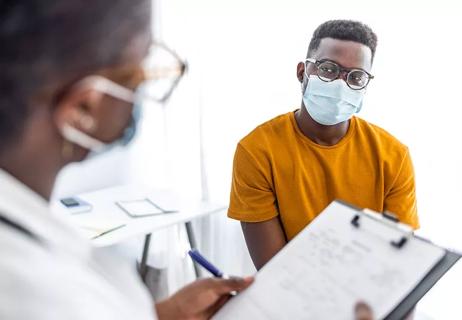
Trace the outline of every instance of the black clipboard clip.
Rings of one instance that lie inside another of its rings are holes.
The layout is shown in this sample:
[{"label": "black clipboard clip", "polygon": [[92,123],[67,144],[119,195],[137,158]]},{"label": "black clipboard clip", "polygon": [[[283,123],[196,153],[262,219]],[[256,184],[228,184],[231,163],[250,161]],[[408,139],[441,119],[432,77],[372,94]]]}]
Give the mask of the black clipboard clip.
[{"label": "black clipboard clip", "polygon": [[[388,212],[384,212],[381,214],[382,218],[383,219],[375,219],[378,221],[384,222],[386,221],[389,226],[395,227],[394,223],[395,224],[399,223],[398,219],[395,215]],[[401,249],[408,241],[409,235],[403,235],[403,236],[396,240],[391,240],[390,243],[394,248]],[[355,214],[350,222],[355,228],[359,228],[360,226],[360,221],[361,217],[360,213],[356,213],[358,214]]]},{"label": "black clipboard clip", "polygon": [[360,215],[358,214],[356,214],[351,221],[351,223],[354,227],[359,228],[360,225],[359,224]]}]

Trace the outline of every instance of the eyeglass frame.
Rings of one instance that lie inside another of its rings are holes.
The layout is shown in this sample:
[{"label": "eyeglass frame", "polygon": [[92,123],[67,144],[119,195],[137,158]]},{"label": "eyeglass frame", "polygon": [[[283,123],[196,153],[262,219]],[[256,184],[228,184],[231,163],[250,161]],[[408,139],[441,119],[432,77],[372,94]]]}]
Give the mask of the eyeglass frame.
[{"label": "eyeglass frame", "polygon": [[[182,60],[178,54],[172,49],[162,42],[156,41],[151,45],[151,48],[159,47],[165,50],[173,56],[178,64],[179,68],[179,73],[173,81],[171,86],[164,96],[162,98],[158,99],[153,99],[160,103],[165,103],[171,96],[173,92],[178,85],[178,84],[186,72],[188,68],[188,64],[186,60]],[[149,78],[149,76],[145,81],[153,80],[156,78]]]},{"label": "eyeglass frame", "polygon": [[[304,62],[305,69],[304,73],[307,78],[310,76],[307,73],[307,62],[309,62],[315,65],[318,71],[318,63],[329,62],[338,66],[339,70],[339,72],[336,78],[328,81],[325,80],[320,77],[319,74],[316,74],[321,81],[327,82],[331,82],[340,79],[344,80],[350,89],[355,90],[361,90],[365,89],[368,85],[371,79],[374,79],[374,76],[368,72],[362,69],[358,68],[345,68],[336,62],[329,59],[323,59],[319,60],[312,58],[306,58]],[[361,71],[367,74],[368,76],[368,80],[366,84],[362,87],[357,89],[351,87],[349,83],[344,79],[348,79],[348,75],[354,71]],[[346,78],[341,78],[341,73],[346,73]]]},{"label": "eyeglass frame", "polygon": [[[70,86],[74,87],[75,86],[95,89],[120,100],[133,104],[135,101],[137,96],[163,104],[165,104],[172,94],[187,70],[188,66],[187,62],[182,60],[177,53],[166,45],[160,42],[153,42],[150,47],[150,49],[156,47],[160,47],[172,54],[179,66],[179,72],[175,79],[172,82],[171,86],[162,98],[158,99],[147,93],[138,89],[146,82],[153,81],[156,79],[162,78],[162,76],[156,77],[145,77],[137,84],[135,88],[130,88],[106,77],[96,73],[87,76],[79,80],[75,83],[69,86],[67,86],[61,89],[54,99],[55,103],[59,100],[62,95],[68,90]],[[145,69],[142,66],[141,69]]]}]

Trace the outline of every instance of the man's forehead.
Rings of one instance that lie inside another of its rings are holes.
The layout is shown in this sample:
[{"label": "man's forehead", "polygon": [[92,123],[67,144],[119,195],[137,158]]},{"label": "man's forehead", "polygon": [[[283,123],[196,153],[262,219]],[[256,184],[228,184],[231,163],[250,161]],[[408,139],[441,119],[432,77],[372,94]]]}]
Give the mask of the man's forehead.
[{"label": "man's forehead", "polygon": [[329,38],[325,38],[321,40],[318,49],[314,52],[314,56],[317,60],[324,59],[332,60],[347,68],[360,68],[369,71],[372,65],[372,54],[371,49],[367,46],[358,42],[352,41]]}]

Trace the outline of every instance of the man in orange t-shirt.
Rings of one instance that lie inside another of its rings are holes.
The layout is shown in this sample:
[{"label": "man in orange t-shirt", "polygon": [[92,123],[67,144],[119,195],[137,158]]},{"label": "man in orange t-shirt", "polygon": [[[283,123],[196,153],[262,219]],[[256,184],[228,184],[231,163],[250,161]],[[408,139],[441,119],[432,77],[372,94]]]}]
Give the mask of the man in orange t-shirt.
[{"label": "man in orange t-shirt", "polygon": [[388,211],[394,213],[400,221],[415,228],[419,227],[416,205],[414,173],[408,148],[384,130],[352,115],[360,111],[366,87],[373,78],[370,72],[378,39],[369,27],[359,22],[347,20],[335,20],[323,23],[315,31],[310,43],[306,60],[297,65],[297,77],[301,84],[303,98],[300,109],[279,116],[259,126],[239,142],[235,153],[232,186],[228,216],[241,221],[246,242],[255,266],[258,270],[290,240],[307,225],[333,200],[339,199],[361,208],[369,208],[379,212]]}]

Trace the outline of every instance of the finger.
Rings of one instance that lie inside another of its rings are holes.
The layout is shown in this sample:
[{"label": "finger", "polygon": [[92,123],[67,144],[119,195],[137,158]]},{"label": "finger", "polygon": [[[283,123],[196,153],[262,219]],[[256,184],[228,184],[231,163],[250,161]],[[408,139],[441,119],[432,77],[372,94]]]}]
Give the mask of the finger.
[{"label": "finger", "polygon": [[355,319],[358,320],[373,320],[373,315],[372,310],[369,306],[369,305],[363,302],[358,302],[355,306]]},{"label": "finger", "polygon": [[228,279],[220,279],[214,278],[212,284],[211,288],[218,294],[220,295],[227,294],[233,291],[241,291],[248,287],[254,280],[254,278],[252,277],[241,278],[237,277],[232,277]]}]

